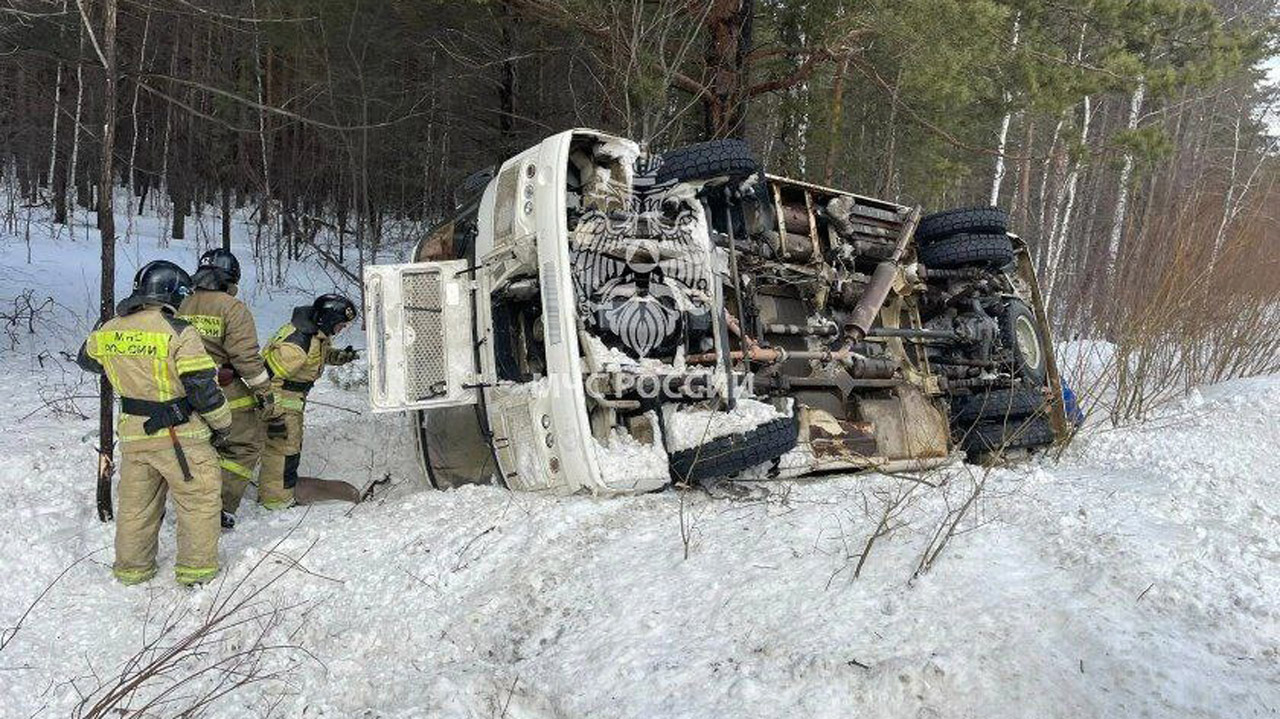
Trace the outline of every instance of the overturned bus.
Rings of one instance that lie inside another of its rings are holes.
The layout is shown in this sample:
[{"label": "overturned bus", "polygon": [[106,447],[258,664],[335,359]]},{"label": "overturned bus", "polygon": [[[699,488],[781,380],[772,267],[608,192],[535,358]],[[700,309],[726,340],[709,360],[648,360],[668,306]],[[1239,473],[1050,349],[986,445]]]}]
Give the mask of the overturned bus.
[{"label": "overturned bus", "polygon": [[370,400],[375,411],[407,411],[424,472],[436,488],[495,482],[513,489],[611,494],[651,491],[675,482],[764,481],[833,472],[924,470],[967,455],[1014,455],[1060,441],[1067,432],[1060,383],[1036,279],[1025,244],[1008,230],[1008,216],[996,207],[965,208],[921,216],[921,209],[767,174],[741,140],[719,140],[651,155],[629,140],[587,129],[556,134],[463,185],[457,215],[419,241],[407,263],[365,268]]}]

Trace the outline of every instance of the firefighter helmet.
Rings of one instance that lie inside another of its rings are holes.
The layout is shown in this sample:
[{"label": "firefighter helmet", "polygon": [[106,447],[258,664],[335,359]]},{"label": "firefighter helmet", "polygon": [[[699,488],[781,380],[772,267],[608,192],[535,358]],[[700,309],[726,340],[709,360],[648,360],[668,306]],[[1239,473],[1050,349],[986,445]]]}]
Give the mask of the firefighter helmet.
[{"label": "firefighter helmet", "polygon": [[317,326],[327,335],[333,335],[338,325],[353,321],[357,314],[355,306],[348,298],[336,293],[329,293],[316,298],[312,306],[312,317]]},{"label": "firefighter helmet", "polygon": [[157,260],[144,265],[135,276],[133,286],[133,296],[157,302],[177,308],[192,291],[192,281],[188,273],[175,263],[165,260]]},{"label": "firefighter helmet", "polygon": [[238,284],[241,278],[241,267],[239,261],[231,251],[223,248],[216,248],[207,251],[201,255],[198,270],[212,269],[219,272],[224,282],[231,284]]}]

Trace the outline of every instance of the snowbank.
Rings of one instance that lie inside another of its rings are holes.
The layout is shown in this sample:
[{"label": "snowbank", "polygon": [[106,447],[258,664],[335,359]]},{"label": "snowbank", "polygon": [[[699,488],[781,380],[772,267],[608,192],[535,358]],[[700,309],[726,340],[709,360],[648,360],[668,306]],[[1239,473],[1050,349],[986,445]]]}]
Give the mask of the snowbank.
[{"label": "snowbank", "polygon": [[669,464],[667,452],[662,448],[656,413],[650,412],[645,415],[655,433],[654,442],[646,444],[620,428],[613,428],[606,442],[593,438],[594,450],[604,481],[609,487],[620,488],[629,487],[633,488],[652,483],[656,478],[663,481],[669,476]]},{"label": "snowbank", "polygon": [[[159,632],[167,617],[183,632],[242,581],[242,592],[282,573],[255,606],[287,608],[272,624],[263,618],[234,630],[219,651],[230,654],[265,629],[267,638],[311,653],[268,658],[265,669],[290,666],[286,681],[270,681],[224,697],[207,715],[342,717],[844,717],[1233,717],[1274,715],[1280,708],[1280,424],[1280,376],[1237,381],[1205,389],[1147,424],[1088,435],[1061,461],[990,472],[964,466],[928,476],[937,488],[897,477],[861,476],[768,485],[746,502],[667,492],[626,499],[560,498],[480,488],[435,493],[415,477],[408,434],[400,417],[368,415],[362,390],[322,381],[315,398],[362,413],[316,406],[309,411],[302,472],[363,482],[390,474],[395,486],[374,503],[266,514],[250,504],[222,543],[223,581],[191,592],[172,584],[173,513],[161,534],[161,575],[146,585],[123,588],[109,575],[112,529],[93,517],[95,419],[80,419],[70,407],[92,414],[93,391],[57,353],[74,350],[92,314],[93,245],[41,237],[27,265],[25,245],[0,237],[0,300],[32,286],[67,308],[42,333],[0,353],[0,453],[0,627],[14,627],[31,601],[69,565],[0,653],[0,717],[64,716]],[[287,292],[248,286],[265,337],[324,278],[298,269]],[[930,569],[912,579],[938,530],[980,482],[984,490]],[[889,532],[875,540],[856,580],[853,574],[886,509]],[[91,397],[54,403],[61,414],[42,407],[53,393]],[[174,243],[169,256],[195,258],[195,247]]]}]

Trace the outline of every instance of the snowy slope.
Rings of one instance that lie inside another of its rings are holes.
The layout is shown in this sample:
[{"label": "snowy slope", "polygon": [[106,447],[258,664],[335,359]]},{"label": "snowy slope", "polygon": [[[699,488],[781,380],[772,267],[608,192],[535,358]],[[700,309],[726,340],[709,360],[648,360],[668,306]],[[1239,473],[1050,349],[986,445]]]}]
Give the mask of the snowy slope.
[{"label": "snowy slope", "polygon": [[[225,582],[189,592],[172,584],[173,518],[161,533],[161,576],[146,586],[123,588],[109,577],[112,529],[93,517],[95,420],[38,410],[46,398],[73,385],[78,375],[56,352],[75,349],[92,313],[96,248],[39,230],[29,265],[21,238],[0,238],[0,306],[29,286],[64,306],[38,336],[0,345],[0,453],[0,627],[13,627],[33,599],[64,569],[83,556],[35,607],[0,656],[0,717],[65,716],[173,618],[180,635],[232,589],[244,592],[278,575],[255,606],[288,608],[266,631],[272,640],[308,650],[268,657],[266,669],[297,661],[281,680],[254,685],[213,704],[209,716],[408,717],[837,717],[1250,717],[1280,713],[1280,401],[1280,376],[1243,380],[1205,389],[1143,426],[1088,434],[1061,460],[988,473],[964,467],[930,477],[940,489],[875,475],[771,486],[747,501],[668,492],[628,499],[556,498],[478,488],[442,493],[429,490],[414,475],[402,420],[317,407],[309,416],[302,471],[363,481],[390,473],[397,484],[377,502],[356,507],[322,506],[268,515],[249,505],[222,544]],[[330,289],[323,274],[297,269],[286,292],[246,287],[267,335],[307,293]],[[929,571],[911,577],[941,522],[979,480],[986,490]],[[879,520],[881,500],[909,490],[894,532],[878,540],[856,580],[856,561]],[[122,278],[154,251],[155,221],[121,254]],[[364,412],[362,392],[325,381],[314,397]],[[251,642],[261,618],[230,631],[226,655]],[[162,254],[191,260],[197,247],[176,243]]]}]

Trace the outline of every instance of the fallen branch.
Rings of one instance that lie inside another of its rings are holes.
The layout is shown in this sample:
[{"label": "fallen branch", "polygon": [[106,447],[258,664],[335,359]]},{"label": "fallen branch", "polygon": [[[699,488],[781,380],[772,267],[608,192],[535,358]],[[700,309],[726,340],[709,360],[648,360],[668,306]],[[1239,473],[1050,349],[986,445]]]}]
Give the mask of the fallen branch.
[{"label": "fallen branch", "polygon": [[[216,701],[242,689],[267,682],[286,682],[308,660],[324,666],[324,662],[294,640],[298,631],[287,632],[284,643],[270,639],[289,617],[295,617],[306,602],[268,603],[262,595],[293,570],[307,571],[300,563],[315,545],[314,541],[294,558],[279,551],[309,514],[304,512],[296,524],[269,548],[225,594],[226,578],[221,579],[207,610],[194,628],[184,632],[179,627],[186,601],[179,598],[155,637],[147,639],[144,626],[142,647],[114,675],[82,698],[73,715],[87,719],[120,716],[200,716]],[[269,558],[283,556],[291,560],[277,573],[256,586],[250,586]],[[307,615],[303,611],[298,630]]]},{"label": "fallen branch", "polygon": [[455,572],[459,571],[464,565],[463,558],[472,545],[482,537],[490,533],[496,529],[496,525],[492,525],[471,538],[458,553],[458,560],[453,570]]},{"label": "fallen branch", "polygon": [[924,550],[919,563],[911,578],[914,579],[931,568],[959,527],[978,498],[983,492],[990,470],[984,470],[979,478],[974,484],[963,504],[957,509],[951,510],[943,520],[933,538]]},{"label": "fallen branch", "polygon": [[519,674],[513,680],[512,684],[508,690],[506,700],[502,707],[500,719],[504,719],[507,715],[509,707],[519,680]]},{"label": "fallen branch", "polygon": [[[40,406],[21,417],[18,422],[24,421],[44,410],[49,409],[56,411],[66,411],[54,406],[55,403],[71,401],[81,399],[98,399],[98,395],[67,395],[69,396],[57,397],[47,400]],[[82,420],[89,419],[89,416],[77,411],[74,411]]]},{"label": "fallen branch", "polygon": [[305,244],[314,249],[324,262],[335,269],[358,287],[363,285],[362,278],[354,272],[349,269],[332,254],[322,247],[311,238],[298,238]]},{"label": "fallen branch", "polygon": [[1139,594],[1135,600],[1135,603],[1141,601],[1146,595],[1154,586],[1155,582],[1152,582]]},{"label": "fallen branch", "polygon": [[308,399],[306,404],[336,409],[359,415],[363,413],[359,410],[358,410],[334,404],[311,399]]}]

